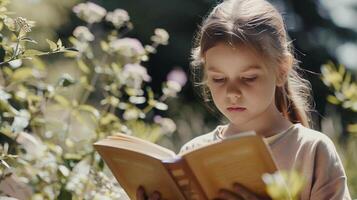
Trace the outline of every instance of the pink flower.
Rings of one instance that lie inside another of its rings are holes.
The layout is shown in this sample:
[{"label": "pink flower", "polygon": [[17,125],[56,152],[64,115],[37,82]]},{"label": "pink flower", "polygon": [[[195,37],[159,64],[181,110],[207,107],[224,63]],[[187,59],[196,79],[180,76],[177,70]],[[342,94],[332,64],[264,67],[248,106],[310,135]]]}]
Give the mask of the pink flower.
[{"label": "pink flower", "polygon": [[167,76],[167,80],[169,81],[173,81],[179,83],[181,87],[185,85],[187,81],[187,77],[185,72],[180,68],[177,67],[171,71]]}]

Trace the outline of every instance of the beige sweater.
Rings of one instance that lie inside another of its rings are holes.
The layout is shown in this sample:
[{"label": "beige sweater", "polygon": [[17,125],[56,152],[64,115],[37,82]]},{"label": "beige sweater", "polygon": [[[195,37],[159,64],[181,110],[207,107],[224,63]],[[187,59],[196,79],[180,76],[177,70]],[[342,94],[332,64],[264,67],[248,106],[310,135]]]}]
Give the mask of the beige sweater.
[{"label": "beige sweater", "polygon": [[[305,127],[300,124],[294,124],[287,130],[268,138],[264,138],[269,145],[277,165],[280,170],[290,170],[295,169],[305,176],[307,181],[305,187],[301,193],[301,200],[349,200],[351,199],[347,185],[347,178],[343,166],[333,143],[325,134]],[[181,149],[181,153],[193,149],[211,142],[215,140],[220,140],[217,134],[225,127],[223,126],[219,126],[213,131],[195,138],[184,145]]]}]

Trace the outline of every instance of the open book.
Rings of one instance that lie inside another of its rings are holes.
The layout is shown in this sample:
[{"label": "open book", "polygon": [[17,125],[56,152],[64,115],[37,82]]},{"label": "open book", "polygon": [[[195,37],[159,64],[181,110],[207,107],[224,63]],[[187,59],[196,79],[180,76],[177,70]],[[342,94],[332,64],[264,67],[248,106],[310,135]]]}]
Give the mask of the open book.
[{"label": "open book", "polygon": [[127,193],[131,199],[136,199],[136,191],[140,184],[150,193],[156,190],[159,191],[164,199],[169,199],[186,200],[184,199],[197,200],[212,199],[218,195],[218,191],[222,188],[231,189],[233,183],[237,182],[243,185],[252,191],[263,196],[267,196],[264,183],[261,176],[265,173],[274,173],[277,169],[269,148],[262,138],[253,132],[247,132],[219,141],[213,142],[206,146],[181,154],[177,155],[173,152],[160,146],[141,139],[123,134],[108,137],[95,143],[94,146],[113,173],[117,180]]}]

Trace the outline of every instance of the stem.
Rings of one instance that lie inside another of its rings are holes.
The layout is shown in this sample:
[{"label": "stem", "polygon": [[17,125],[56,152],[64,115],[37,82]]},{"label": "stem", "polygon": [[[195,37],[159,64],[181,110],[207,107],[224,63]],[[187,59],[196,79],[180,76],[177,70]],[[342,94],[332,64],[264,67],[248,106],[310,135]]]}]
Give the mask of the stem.
[{"label": "stem", "polygon": [[4,75],[3,74],[2,70],[0,68],[0,85],[1,85],[5,86],[6,84],[6,80]]},{"label": "stem", "polygon": [[[82,97],[80,101],[80,104],[83,104],[88,98],[91,92],[90,89],[86,89],[85,87],[85,92]],[[98,79],[99,75],[98,73],[95,73],[92,78],[91,81],[90,86],[94,88],[95,88],[95,85]]]},{"label": "stem", "polygon": [[153,107],[152,105],[147,105],[149,106],[146,106],[143,110],[143,111],[146,115]]},{"label": "stem", "polygon": [[[19,53],[18,55],[17,53],[20,43],[20,39],[18,38],[19,34],[19,33],[17,34],[16,35],[17,40],[16,38],[16,44],[15,49],[11,58],[8,60],[0,63],[0,67],[1,66],[10,62],[14,60],[18,57]],[[19,32],[21,31],[21,27],[19,31]]]},{"label": "stem", "polygon": [[[88,98],[91,93],[92,92],[88,89],[86,89],[85,92],[80,101],[80,104],[82,104],[87,101]],[[94,74],[91,80],[90,85],[91,87],[95,88],[96,83],[99,77],[99,74],[94,71]],[[103,66],[107,60],[109,55],[105,54],[100,62],[98,66]]]},{"label": "stem", "polygon": [[[24,52],[22,52],[17,55],[12,57],[8,60],[0,63],[0,66],[7,64],[12,61],[18,59],[18,56]],[[50,55],[53,54],[62,52],[59,50],[55,50],[57,51],[50,52],[46,52],[39,54],[35,55],[38,56]]]},{"label": "stem", "polygon": [[13,57],[12,57],[8,60],[0,63],[0,66],[2,66],[9,63],[10,62],[17,59],[17,56]]},{"label": "stem", "polygon": [[67,125],[65,131],[65,137],[66,139],[69,133],[69,130],[71,125],[71,121],[72,117],[71,118],[72,112],[72,107],[71,110],[70,109],[69,113],[67,117]]}]

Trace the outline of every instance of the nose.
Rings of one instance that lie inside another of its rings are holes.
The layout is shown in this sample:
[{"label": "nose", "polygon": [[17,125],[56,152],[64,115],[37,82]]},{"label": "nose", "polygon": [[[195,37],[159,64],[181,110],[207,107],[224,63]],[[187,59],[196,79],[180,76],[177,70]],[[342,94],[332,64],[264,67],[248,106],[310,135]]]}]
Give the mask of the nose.
[{"label": "nose", "polygon": [[242,93],[239,87],[239,84],[235,83],[232,83],[227,86],[227,94],[226,92],[228,100],[233,103],[237,101],[240,97],[241,99]]}]

